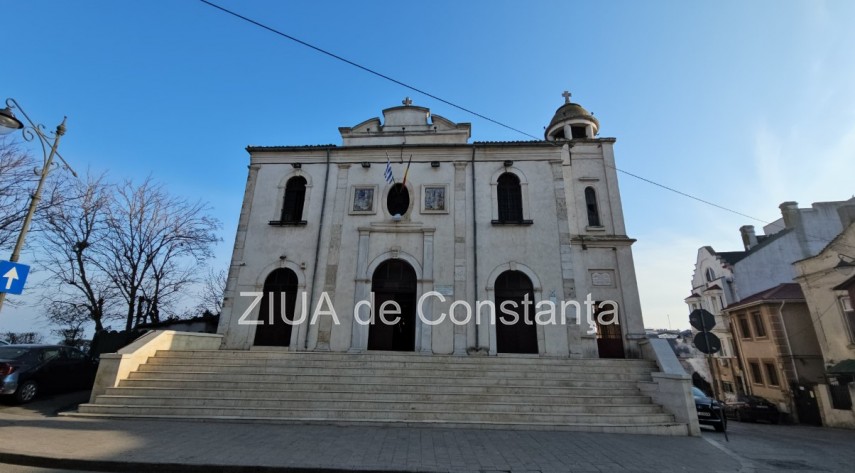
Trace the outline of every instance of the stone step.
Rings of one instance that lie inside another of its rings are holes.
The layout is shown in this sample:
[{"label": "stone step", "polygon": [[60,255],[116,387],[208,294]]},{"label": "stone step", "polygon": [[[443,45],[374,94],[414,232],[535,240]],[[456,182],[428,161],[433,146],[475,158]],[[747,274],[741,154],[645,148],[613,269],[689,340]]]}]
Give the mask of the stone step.
[{"label": "stone step", "polygon": [[605,365],[586,363],[570,363],[563,365],[534,365],[487,363],[432,363],[401,361],[371,361],[333,360],[317,360],[309,358],[285,357],[269,358],[241,358],[169,357],[159,355],[148,359],[147,366],[182,366],[203,364],[221,367],[246,367],[250,368],[263,367],[272,369],[289,367],[310,369],[334,367],[342,369],[367,369],[378,368],[414,371],[429,370],[452,370],[456,372],[473,371],[495,371],[551,373],[650,373],[652,367],[633,363],[623,365],[613,364]]},{"label": "stone step", "polygon": [[503,414],[552,414],[561,415],[582,414],[643,415],[663,413],[661,407],[652,404],[602,405],[561,405],[537,404],[522,402],[519,398],[516,403],[444,401],[413,401],[408,399],[394,400],[339,400],[332,402],[328,400],[295,399],[287,400],[249,399],[242,397],[207,398],[203,397],[155,397],[105,395],[96,397],[96,405],[129,405],[136,406],[214,408],[282,408],[311,411],[331,408],[348,411],[370,411],[387,410],[407,413],[416,411],[453,412],[479,412]]},{"label": "stone step", "polygon": [[496,428],[687,435],[687,426],[679,423],[639,390],[639,383],[649,382],[655,367],[650,361],[553,358],[523,355],[479,356],[428,356],[416,353],[384,352],[348,353],[318,352],[292,352],[274,349],[243,351],[159,351],[114,388],[109,388],[91,404],[80,405],[78,416],[200,420],[235,420],[257,422]]},{"label": "stone step", "polygon": [[474,364],[557,366],[580,366],[584,365],[597,366],[627,366],[634,365],[652,368],[656,365],[649,360],[633,359],[608,359],[541,357],[537,355],[520,355],[502,354],[495,356],[424,355],[419,353],[403,352],[373,352],[351,353],[325,352],[295,352],[280,350],[254,350],[249,351],[237,350],[162,350],[157,352],[155,358],[205,358],[235,361],[266,359],[274,360],[281,359],[315,360],[324,361],[344,361],[363,362],[367,361],[448,364],[458,363]]},{"label": "stone step", "polygon": [[574,414],[552,413],[545,414],[531,413],[470,411],[426,410],[415,410],[401,411],[386,409],[378,409],[348,410],[336,408],[318,409],[303,409],[248,407],[169,406],[128,405],[120,404],[83,404],[79,406],[79,412],[86,413],[120,415],[166,415],[188,417],[215,417],[224,416],[242,418],[303,418],[338,421],[357,420],[387,421],[486,422],[514,423],[599,424],[644,425],[654,423],[674,423],[673,415],[661,413],[626,415],[622,414]]},{"label": "stone step", "polygon": [[239,398],[251,400],[258,399],[276,401],[284,403],[305,400],[344,401],[362,400],[367,401],[396,401],[404,399],[414,402],[446,402],[513,403],[523,401],[533,404],[578,405],[629,405],[652,404],[651,398],[639,394],[617,395],[611,390],[603,391],[601,395],[569,394],[562,390],[562,394],[542,394],[538,393],[514,394],[467,393],[463,392],[449,393],[439,392],[407,391],[390,387],[393,391],[367,392],[350,387],[350,390],[332,390],[302,389],[298,386],[283,385],[283,389],[277,390],[230,388],[195,388],[190,389],[155,387],[116,387],[107,389],[107,396],[136,396],[160,398],[179,397],[190,395],[196,398],[206,399],[215,398]]},{"label": "stone step", "polygon": [[194,371],[179,372],[168,370],[157,370],[137,371],[130,373],[129,379],[166,379],[218,381],[231,384],[262,379],[269,381],[297,383],[331,382],[344,384],[358,383],[384,383],[392,385],[403,382],[411,384],[436,385],[485,385],[508,386],[569,387],[588,387],[615,388],[639,381],[638,379],[625,379],[603,380],[592,377],[546,379],[540,378],[505,378],[449,376],[405,376],[364,373],[340,374],[334,375],[309,373],[289,374],[272,373],[222,372],[215,368],[195,367]]},{"label": "stone step", "polygon": [[234,373],[295,375],[309,373],[315,375],[338,376],[350,376],[361,373],[371,373],[378,376],[394,376],[445,377],[449,376],[458,377],[487,378],[567,379],[590,378],[605,380],[631,380],[638,381],[650,379],[650,371],[634,369],[631,373],[622,368],[611,371],[588,369],[563,370],[552,372],[533,370],[500,370],[492,368],[486,369],[456,369],[437,367],[398,368],[384,367],[375,365],[343,367],[329,364],[310,367],[298,366],[294,364],[268,365],[213,364],[209,362],[202,364],[147,363],[139,367],[139,372],[201,372]]},{"label": "stone step", "polygon": [[166,415],[149,413],[143,414],[113,414],[72,412],[59,412],[59,416],[68,416],[88,418],[133,418],[151,420],[193,420],[203,422],[216,421],[250,423],[267,423],[301,425],[328,425],[429,428],[433,427],[444,428],[475,428],[481,430],[510,430],[568,431],[602,433],[673,436],[688,436],[688,430],[685,424],[673,422],[640,425],[616,424],[595,424],[591,423],[575,424],[533,423],[524,422],[512,423],[486,422],[447,422],[425,421],[380,421],[352,419],[340,422],[327,419],[217,416],[198,416],[191,418],[184,416]]},{"label": "stone step", "polygon": [[296,389],[312,391],[339,391],[345,389],[357,389],[365,393],[386,392],[422,392],[453,394],[494,394],[527,395],[537,394],[573,396],[581,395],[594,396],[612,396],[637,395],[641,393],[635,386],[620,384],[614,387],[549,387],[526,385],[522,386],[504,385],[487,385],[425,384],[374,382],[351,383],[331,382],[321,379],[314,382],[296,384],[291,382],[270,381],[262,379],[237,383],[230,381],[177,379],[169,379],[150,377],[139,378],[135,376],[133,378],[120,381],[120,387],[141,388],[166,388],[192,390],[203,389],[215,389],[229,387],[235,390],[281,390]]}]

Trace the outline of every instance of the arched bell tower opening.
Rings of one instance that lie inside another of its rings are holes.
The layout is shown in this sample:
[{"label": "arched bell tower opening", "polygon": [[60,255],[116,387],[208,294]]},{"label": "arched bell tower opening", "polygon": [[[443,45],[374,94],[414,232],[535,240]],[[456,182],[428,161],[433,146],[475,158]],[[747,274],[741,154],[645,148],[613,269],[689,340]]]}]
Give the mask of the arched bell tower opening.
[{"label": "arched bell tower opening", "polygon": [[[412,266],[400,259],[390,259],[380,264],[374,272],[372,279],[372,291],[374,295],[374,322],[369,328],[367,349],[372,350],[405,351],[415,351],[416,331],[417,276]],[[386,301],[395,301],[400,308],[400,314],[390,314],[394,308],[393,304],[387,305],[387,321],[393,321],[397,319],[396,323],[387,324],[380,318],[380,309]]]}]

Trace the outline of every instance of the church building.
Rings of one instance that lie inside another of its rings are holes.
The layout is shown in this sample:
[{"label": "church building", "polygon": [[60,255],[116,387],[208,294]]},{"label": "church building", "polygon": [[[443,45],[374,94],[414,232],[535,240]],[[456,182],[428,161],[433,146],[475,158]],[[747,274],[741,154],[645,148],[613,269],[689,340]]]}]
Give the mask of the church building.
[{"label": "church building", "polygon": [[565,100],[548,123],[543,141],[470,142],[471,125],[451,121],[405,99],[401,105],[383,110],[382,116],[340,129],[342,145],[249,147],[249,171],[217,335],[152,331],[118,353],[103,355],[90,404],[80,405],[79,415],[294,423],[419,426],[491,429],[533,429],[683,435],[700,435],[689,380],[666,342],[645,339],[631,249],[624,223],[613,152],[614,139],[598,137],[600,122],[565,93]]},{"label": "church building", "polygon": [[[223,349],[283,349],[291,351],[363,352],[374,350],[461,355],[521,353],[574,358],[639,358],[638,341],[645,338],[631,248],[624,222],[613,151],[615,139],[598,137],[600,122],[565,92],[565,101],[551,117],[542,141],[470,142],[471,124],[455,123],[405,99],[401,105],[383,110],[382,115],[340,130],[342,145],[249,146],[250,165],[219,328]],[[400,314],[385,317],[396,323],[380,323],[376,312],[387,301],[396,301]],[[539,316],[541,323],[533,323],[535,312],[549,306],[554,303],[558,317]],[[585,299],[595,301],[591,331],[585,314]],[[513,312],[518,315],[490,323],[488,302],[499,316]],[[602,317],[603,301],[612,301],[615,313]],[[565,301],[578,301],[581,311],[570,305],[561,310]],[[532,301],[526,316],[524,301]]]}]

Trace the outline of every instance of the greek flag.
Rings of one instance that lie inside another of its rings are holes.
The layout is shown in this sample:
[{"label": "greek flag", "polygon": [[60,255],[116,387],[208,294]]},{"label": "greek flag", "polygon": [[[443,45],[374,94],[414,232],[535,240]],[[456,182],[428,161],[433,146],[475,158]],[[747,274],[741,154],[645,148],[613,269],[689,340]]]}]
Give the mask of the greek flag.
[{"label": "greek flag", "polygon": [[389,159],[387,155],[387,163],[384,174],[385,178],[385,180],[389,183],[394,183],[395,181],[392,171],[391,164]]}]

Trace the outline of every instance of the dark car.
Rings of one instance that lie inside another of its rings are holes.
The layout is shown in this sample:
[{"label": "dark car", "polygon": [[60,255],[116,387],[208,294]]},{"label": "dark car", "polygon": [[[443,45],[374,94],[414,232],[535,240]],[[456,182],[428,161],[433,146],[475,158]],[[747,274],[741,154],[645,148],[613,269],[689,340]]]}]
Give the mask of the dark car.
[{"label": "dark car", "polygon": [[738,395],[736,402],[730,403],[726,406],[726,413],[728,417],[740,421],[754,421],[763,420],[775,424],[780,423],[780,413],[777,406],[773,403],[761,397],[750,395]]},{"label": "dark car", "polygon": [[41,392],[54,392],[91,389],[97,369],[97,362],[79,350],[71,347],[44,345],[0,345],[0,395],[13,397],[19,403],[29,402]]},{"label": "dark car", "polygon": [[727,418],[724,411],[724,404],[706,395],[703,391],[696,387],[692,387],[693,394],[700,425],[712,425],[717,432],[725,432],[727,425]]}]

